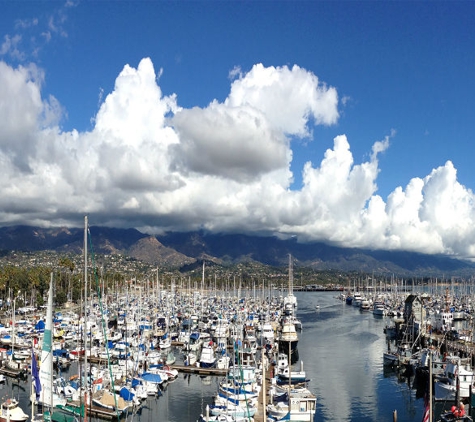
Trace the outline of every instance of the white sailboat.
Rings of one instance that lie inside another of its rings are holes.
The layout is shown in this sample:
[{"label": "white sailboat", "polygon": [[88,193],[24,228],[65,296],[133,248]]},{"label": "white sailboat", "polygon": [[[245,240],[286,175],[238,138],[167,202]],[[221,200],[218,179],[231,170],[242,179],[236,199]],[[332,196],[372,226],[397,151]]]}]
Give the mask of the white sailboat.
[{"label": "white sailboat", "polygon": [[39,373],[39,383],[41,387],[41,392],[36,391],[37,403],[48,407],[52,410],[56,406],[60,404],[62,405],[66,404],[66,400],[53,391],[53,361],[52,340],[53,318],[53,273],[51,273],[51,277],[48,295],[47,309],[41,356],[41,363]]}]

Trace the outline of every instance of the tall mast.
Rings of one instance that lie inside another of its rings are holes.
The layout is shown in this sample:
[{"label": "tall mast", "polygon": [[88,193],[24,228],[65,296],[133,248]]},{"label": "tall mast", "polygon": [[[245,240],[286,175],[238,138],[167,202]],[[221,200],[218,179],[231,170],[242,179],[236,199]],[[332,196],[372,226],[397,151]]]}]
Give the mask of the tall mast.
[{"label": "tall mast", "polygon": [[293,287],[292,289],[293,283],[293,272],[292,261],[292,257],[290,253],[289,256],[289,295],[292,295],[293,293]]},{"label": "tall mast", "polygon": [[[87,214],[84,218],[84,334],[83,332],[84,340],[84,348],[86,350],[87,338],[87,301],[88,283],[87,260],[87,242],[88,234],[87,236],[88,226],[88,219]],[[85,350],[84,353],[84,361],[85,383],[85,408],[87,408],[87,401],[88,379],[87,354]]]},{"label": "tall mast", "polygon": [[203,309],[204,305],[204,293],[205,275],[205,260],[203,259],[202,273],[201,290],[201,313],[200,317],[203,315],[204,311]]},{"label": "tall mast", "polygon": [[[45,369],[50,372],[49,383],[49,387],[48,385],[50,395],[49,399],[50,415],[52,421],[53,419],[53,365],[52,352],[53,354],[52,347],[52,336],[53,332],[52,321],[53,296],[53,272],[51,272],[50,279],[50,283],[48,295],[47,321],[49,321],[51,329],[49,333],[49,338],[45,341],[49,342],[50,349],[49,352],[51,356],[49,360],[49,368]],[[44,335],[47,335],[46,328]],[[48,344],[45,345],[48,346]]]}]

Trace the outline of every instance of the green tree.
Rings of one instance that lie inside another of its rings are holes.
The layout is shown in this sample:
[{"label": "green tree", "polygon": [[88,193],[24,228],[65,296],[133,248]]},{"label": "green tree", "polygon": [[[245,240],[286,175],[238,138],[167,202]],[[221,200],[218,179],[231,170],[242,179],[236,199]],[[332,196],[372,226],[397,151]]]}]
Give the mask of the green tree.
[{"label": "green tree", "polygon": [[55,297],[55,301],[57,305],[57,306],[61,306],[65,304],[67,300],[67,294],[62,290],[58,292],[57,292]]}]

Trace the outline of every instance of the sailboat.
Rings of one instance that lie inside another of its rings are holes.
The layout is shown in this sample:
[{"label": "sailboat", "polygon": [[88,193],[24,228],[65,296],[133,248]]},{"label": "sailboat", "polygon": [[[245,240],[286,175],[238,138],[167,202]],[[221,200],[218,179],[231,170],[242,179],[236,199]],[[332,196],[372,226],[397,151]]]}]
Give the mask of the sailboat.
[{"label": "sailboat", "polygon": [[12,322],[11,347],[11,352],[9,358],[5,364],[5,370],[8,375],[15,377],[25,377],[25,372],[26,366],[23,358],[19,358],[15,352],[16,334],[16,326],[15,315],[16,313],[15,308],[16,300],[14,297],[13,301]]},{"label": "sailboat", "polygon": [[284,314],[281,320],[281,331],[278,340],[279,353],[286,353],[289,357],[290,363],[293,364],[297,362],[299,358],[297,346],[298,344],[298,336],[295,323],[296,320],[295,313],[297,306],[297,300],[292,291],[293,281],[292,259],[289,254],[289,293],[284,299]]},{"label": "sailboat", "polygon": [[42,406],[43,409],[49,409],[37,415],[37,418],[32,418],[32,420],[39,420],[61,422],[71,422],[77,419],[67,415],[59,411],[52,411],[57,406],[61,406],[66,404],[66,399],[53,391],[53,362],[52,339],[53,317],[53,274],[52,272],[48,294],[47,310],[41,356],[41,365],[39,370],[34,353],[32,348],[32,394],[31,401]]},{"label": "sailboat", "polygon": [[[47,309],[41,356],[41,363],[39,373],[39,384],[42,391],[36,391],[36,403],[50,408],[51,409],[59,404],[64,405],[67,401],[53,391],[53,361],[52,340],[53,318],[53,273],[51,273],[51,277],[48,295]],[[36,381],[33,386],[38,387],[38,383]]]},{"label": "sailboat", "polygon": [[41,386],[41,393],[36,403],[47,406],[51,409],[59,404],[66,404],[66,400],[53,391],[53,310],[53,273],[51,273],[51,277],[48,294],[48,302],[46,312],[45,330],[43,336],[43,344],[41,350],[41,364],[39,374],[39,378]]}]

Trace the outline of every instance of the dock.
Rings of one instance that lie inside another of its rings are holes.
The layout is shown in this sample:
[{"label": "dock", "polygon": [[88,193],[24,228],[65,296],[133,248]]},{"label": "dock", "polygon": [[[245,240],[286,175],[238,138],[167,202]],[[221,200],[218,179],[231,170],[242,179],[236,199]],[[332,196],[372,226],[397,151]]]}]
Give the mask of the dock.
[{"label": "dock", "polygon": [[25,370],[17,370],[5,367],[0,367],[0,374],[2,374],[13,378],[17,378],[26,377],[27,375],[27,371]]},{"label": "dock", "polygon": [[270,364],[269,367],[265,372],[265,388],[261,388],[258,399],[258,407],[257,411],[253,417],[255,422],[267,422],[264,414],[264,405],[269,402],[270,398],[268,394],[268,388],[271,383],[271,378],[270,374],[271,368]]},{"label": "dock", "polygon": [[191,373],[195,374],[209,376],[207,375],[224,376],[228,373],[228,369],[208,368],[203,368],[192,365],[171,365],[170,368],[175,369],[179,372],[186,373]]},{"label": "dock", "polygon": [[458,352],[460,356],[471,356],[475,355],[475,345],[473,342],[469,342],[461,340],[448,340],[443,334],[431,333],[425,333],[421,336],[425,344],[429,346],[433,346],[437,348],[441,348],[442,352],[446,352],[448,350],[453,350]]}]

